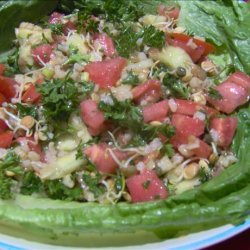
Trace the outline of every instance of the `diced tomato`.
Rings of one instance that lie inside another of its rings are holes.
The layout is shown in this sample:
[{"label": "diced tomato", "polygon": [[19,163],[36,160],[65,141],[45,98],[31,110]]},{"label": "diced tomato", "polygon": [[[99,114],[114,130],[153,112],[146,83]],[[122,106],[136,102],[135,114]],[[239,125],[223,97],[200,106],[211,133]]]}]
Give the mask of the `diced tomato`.
[{"label": "diced tomato", "polygon": [[[192,37],[182,33],[174,33],[169,37],[167,37],[167,42],[171,45],[178,47],[180,47],[186,51],[192,59],[194,62],[198,62],[201,58],[202,57],[206,56],[210,53],[214,52],[215,50],[214,46],[213,45],[209,43]],[[194,44],[194,47],[190,46],[189,43],[191,40]]]},{"label": "diced tomato", "polygon": [[0,133],[1,133],[7,130],[8,128],[8,127],[4,120],[0,119]]},{"label": "diced tomato", "polygon": [[11,145],[14,135],[14,133],[12,131],[8,130],[6,131],[1,133],[0,136],[0,148],[9,148]]},{"label": "diced tomato", "polygon": [[57,12],[53,12],[50,17],[49,19],[49,23],[52,24],[54,24],[61,23],[62,19],[64,16],[65,15]]},{"label": "diced tomato", "polygon": [[222,97],[221,99],[215,99],[208,96],[208,100],[215,108],[228,114],[234,111],[235,109],[248,101],[248,92],[242,87],[241,86],[227,80],[221,84],[220,85],[215,87],[215,89],[219,92]]},{"label": "diced tomato", "polygon": [[95,37],[95,42],[99,44],[103,50],[104,51],[104,55],[109,57],[113,56],[116,52],[115,47],[113,41],[108,35],[104,33],[99,33],[101,34],[96,34]]},{"label": "diced tomato", "polygon": [[237,126],[237,118],[235,117],[225,117],[221,118],[213,118],[211,121],[210,125],[210,129],[212,129],[216,131],[218,136],[218,140],[217,144],[222,147],[226,147],[230,146],[231,143],[235,133]]},{"label": "diced tomato", "polygon": [[166,100],[162,100],[164,101],[159,101],[161,102],[151,104],[143,108],[143,114],[144,122],[157,121],[161,121],[165,118],[166,118],[168,111],[168,101]]},{"label": "diced tomato", "polygon": [[148,170],[144,169],[140,174],[134,175],[130,177],[126,180],[126,183],[127,187],[132,199],[132,202],[142,202],[155,200],[159,199],[163,199],[167,198],[168,194],[166,187],[164,185],[163,181],[159,179],[159,178],[153,170]]},{"label": "diced tomato", "polygon": [[199,104],[192,101],[184,100],[180,99],[176,99],[174,100],[177,106],[175,113],[192,116],[198,111],[203,111],[209,116],[207,117],[213,116],[219,112],[210,107],[208,107],[204,105]]},{"label": "diced tomato", "polygon": [[6,98],[4,97],[5,96],[0,93],[0,106],[2,106],[2,103],[6,102]]},{"label": "diced tomato", "polygon": [[205,129],[205,125],[204,121],[200,120],[201,119],[194,118],[184,115],[178,114],[174,114],[172,117],[171,122],[173,126],[175,126],[177,132],[182,133],[180,134],[190,135],[199,136],[203,134]]},{"label": "diced tomato", "polygon": [[115,173],[118,166],[117,162],[115,161],[110,152],[111,149],[113,153],[118,160],[125,160],[128,156],[128,154],[120,151],[116,149],[112,150],[107,144],[103,143],[100,144],[96,144],[91,146],[84,150],[85,155],[87,156],[92,163],[96,166],[97,170],[103,173],[110,174],[111,174]]},{"label": "diced tomato", "polygon": [[180,145],[184,144],[187,144],[188,142],[188,135],[182,133],[178,131],[177,130],[175,134],[172,138],[171,136],[170,142],[176,150]]},{"label": "diced tomato", "polygon": [[[192,154],[198,157],[207,158],[212,154],[212,150],[210,146],[203,141],[198,138],[195,139],[199,141],[199,147],[197,148],[193,148],[191,151]],[[177,132],[170,140],[170,142],[176,150],[181,145],[190,143],[191,136],[184,134],[180,132]],[[192,139],[193,141],[193,138]]]},{"label": "diced tomato", "polygon": [[89,63],[85,68],[85,71],[89,73],[89,76],[92,81],[97,84],[102,88],[109,88],[115,85],[118,80],[120,79],[122,71],[126,64],[126,59],[119,57],[117,57],[117,58],[105,60],[104,61],[96,62]]},{"label": "diced tomato", "polygon": [[8,77],[0,76],[0,93],[5,97],[7,102],[10,102],[11,100],[11,98],[15,97],[16,93],[16,90],[15,85],[17,85],[17,82],[13,79]]},{"label": "diced tomato", "polygon": [[88,127],[90,134],[94,136],[99,134],[107,130],[108,126],[106,123],[106,121],[103,112],[100,111],[96,102],[90,99],[84,101],[82,101],[80,105],[81,115],[81,117],[83,121]]},{"label": "diced tomato", "polygon": [[36,87],[32,84],[30,84],[30,85],[27,90],[26,90],[22,96],[22,101],[26,103],[32,103],[36,104],[40,102],[41,98],[41,95],[38,91],[37,93]]},{"label": "diced tomato", "polygon": [[175,112],[175,113],[187,115],[192,116],[198,111],[201,110],[201,105],[198,104],[194,102],[186,100],[178,99],[174,99],[176,106],[177,104],[177,108]]},{"label": "diced tomato", "polygon": [[144,101],[148,103],[153,103],[159,100],[161,96],[161,86],[159,81],[151,79],[137,86],[132,89],[133,99],[137,104],[139,104],[143,101]]},{"label": "diced tomato", "polygon": [[228,82],[232,82],[238,85],[243,87],[244,88],[249,92],[250,92],[250,77],[244,73],[239,71],[236,72],[231,75],[230,76],[227,80]]},{"label": "diced tomato", "polygon": [[172,6],[168,7],[166,5],[162,4],[160,4],[157,9],[158,14],[162,16],[167,16],[173,19],[178,19],[180,11],[180,9],[179,8],[175,6],[171,7]]},{"label": "diced tomato", "polygon": [[211,148],[208,144],[203,141],[199,139],[198,138],[199,142],[199,147],[197,148],[192,149],[193,154],[198,157],[205,158],[210,158],[208,157],[212,154],[212,150]]},{"label": "diced tomato", "polygon": [[52,53],[52,46],[48,44],[43,44],[38,46],[32,50],[32,56],[36,65],[39,66],[43,66],[43,63],[46,63],[50,61]]},{"label": "diced tomato", "polygon": [[4,64],[0,64],[0,75],[2,75],[4,73],[5,69],[5,65]]},{"label": "diced tomato", "polygon": [[177,40],[180,41],[187,43],[188,43],[190,39],[193,39],[193,42],[198,46],[200,46],[204,48],[204,53],[203,55],[205,56],[215,51],[215,47],[211,44],[205,41],[195,38],[192,37],[182,33],[174,33],[170,35],[173,37]]}]

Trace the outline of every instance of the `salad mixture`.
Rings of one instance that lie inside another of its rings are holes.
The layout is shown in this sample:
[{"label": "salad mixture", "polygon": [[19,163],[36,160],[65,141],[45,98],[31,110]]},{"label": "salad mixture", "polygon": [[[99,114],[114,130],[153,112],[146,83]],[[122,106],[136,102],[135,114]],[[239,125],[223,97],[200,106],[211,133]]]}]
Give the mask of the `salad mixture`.
[{"label": "salad mixture", "polygon": [[191,35],[178,22],[180,7],[176,5],[167,6],[161,3],[154,15],[150,14],[124,17],[99,15],[77,10],[68,16],[54,11],[48,19],[37,25],[23,21],[15,30],[16,37],[15,47],[6,64],[0,64],[0,199],[10,199],[15,193],[83,202],[94,201],[102,203],[115,203],[119,201],[140,202],[162,199],[196,187],[216,176],[238,160],[230,148],[237,126],[237,118],[232,112],[249,101],[250,77],[241,71],[233,72],[229,65],[223,68],[219,67],[213,60],[213,55],[217,52],[215,46],[204,38]]}]

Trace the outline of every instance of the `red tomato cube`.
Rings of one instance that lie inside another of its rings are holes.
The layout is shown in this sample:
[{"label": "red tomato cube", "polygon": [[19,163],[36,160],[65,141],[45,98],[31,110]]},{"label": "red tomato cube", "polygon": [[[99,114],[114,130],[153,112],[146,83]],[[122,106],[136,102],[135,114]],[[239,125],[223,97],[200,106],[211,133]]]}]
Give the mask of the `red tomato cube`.
[{"label": "red tomato cube", "polygon": [[235,109],[248,101],[248,92],[242,87],[241,86],[227,80],[221,84],[220,85],[215,87],[215,89],[219,92],[222,97],[222,99],[215,99],[208,96],[208,101],[217,109],[228,114],[232,113]]},{"label": "red tomato cube", "polygon": [[109,57],[113,56],[116,52],[115,47],[113,41],[108,35],[104,33],[100,33],[95,36],[95,43],[98,43],[100,45],[104,52],[104,55]]},{"label": "red tomato cube", "polygon": [[107,129],[107,126],[105,118],[103,112],[99,110],[98,106],[96,102],[90,99],[87,100],[83,101],[82,101],[80,105],[81,115],[81,117],[83,121],[88,127],[88,129],[91,135],[96,136],[94,135],[98,135],[103,132]]},{"label": "red tomato cube", "polygon": [[0,105],[1,107],[3,103],[6,102],[6,98],[4,97],[5,96],[0,93]]},{"label": "red tomato cube", "polygon": [[209,158],[209,157],[212,153],[212,149],[208,144],[203,141],[199,139],[198,138],[199,142],[199,147],[197,148],[195,148],[191,150],[195,156],[203,158]]},{"label": "red tomato cube", "polygon": [[210,123],[210,129],[212,129],[216,131],[218,136],[218,139],[217,144],[222,147],[229,147],[231,143],[235,133],[237,126],[237,118],[235,117],[225,117],[221,118],[213,118]]},{"label": "red tomato cube", "polygon": [[0,93],[4,96],[8,103],[9,102],[11,101],[11,98],[15,97],[16,93],[16,90],[15,85],[17,85],[17,82],[13,79],[8,77],[0,76]]},{"label": "red tomato cube", "polygon": [[163,181],[159,179],[159,178],[153,170],[149,170],[145,169],[140,174],[134,175],[130,177],[126,180],[126,183],[127,187],[132,199],[132,202],[142,202],[155,200],[159,199],[163,199],[167,198],[168,194],[166,187],[164,185]]},{"label": "red tomato cube", "polygon": [[205,122],[199,119],[190,117],[185,115],[178,114],[174,114],[171,121],[173,126],[175,126],[177,132],[178,132],[185,135],[190,135],[199,136],[203,134],[205,129]]},{"label": "red tomato cube", "polygon": [[8,127],[4,120],[0,119],[0,133],[1,133],[7,130],[8,128]]},{"label": "red tomato cube", "polygon": [[228,82],[232,82],[238,85],[243,87],[244,88],[249,92],[250,92],[250,77],[244,73],[239,71],[236,72],[231,75],[230,76],[227,80]]},{"label": "red tomato cube", "polygon": [[35,86],[32,84],[30,84],[30,85],[27,90],[26,90],[22,96],[22,101],[26,103],[32,103],[36,104],[40,102],[41,98],[41,94],[37,91]]},{"label": "red tomato cube", "polygon": [[132,89],[133,99],[137,104],[139,104],[143,101],[144,101],[148,103],[153,103],[159,100],[161,96],[161,86],[159,81],[151,79],[137,86]]},{"label": "red tomato cube", "polygon": [[120,79],[122,71],[126,64],[126,59],[120,57],[116,57],[118,58],[103,60],[105,61],[96,62],[92,62],[87,65],[84,70],[89,73],[90,80],[97,84],[102,88],[109,88],[115,85],[118,80]]},{"label": "red tomato cube", "polygon": [[167,100],[163,100],[163,101],[157,103],[151,104],[143,108],[143,114],[144,122],[157,121],[161,121],[165,118],[166,118],[168,111],[168,102]]},{"label": "red tomato cube", "polygon": [[85,155],[89,158],[89,159],[96,167],[98,171],[103,172],[101,173],[111,174],[115,173],[118,167],[118,164],[114,159],[111,153],[110,152],[111,149],[113,153],[118,160],[124,160],[128,157],[128,153],[122,152],[116,149],[112,150],[107,144],[103,143],[101,144],[96,144],[91,146],[84,150]]},{"label": "red tomato cube", "polygon": [[5,148],[5,149],[10,147],[14,136],[14,133],[12,131],[8,130],[6,131],[1,133],[0,136],[0,148]]},{"label": "red tomato cube", "polygon": [[44,66],[42,65],[50,61],[52,53],[52,46],[48,44],[42,44],[33,49],[32,52],[33,59],[36,65],[39,66]]}]

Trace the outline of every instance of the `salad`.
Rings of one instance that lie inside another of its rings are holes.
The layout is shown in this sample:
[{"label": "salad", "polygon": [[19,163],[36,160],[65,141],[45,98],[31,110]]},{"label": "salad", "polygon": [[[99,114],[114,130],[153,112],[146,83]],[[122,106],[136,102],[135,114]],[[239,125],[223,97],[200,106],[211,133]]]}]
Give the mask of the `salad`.
[{"label": "salad", "polygon": [[[231,6],[225,6],[222,2],[180,1],[152,2],[130,1],[126,4],[113,1],[73,1],[61,1],[56,10],[52,4],[49,16],[30,22],[21,20],[15,28],[15,36],[12,49],[1,57],[0,76],[0,223],[13,227],[12,223],[28,225],[39,234],[46,228],[58,236],[67,233],[100,233],[142,231],[151,233],[161,238],[212,227],[223,224],[241,222],[247,217],[250,201],[248,196],[250,167],[247,154],[250,116],[249,109],[250,73],[247,35],[249,31],[243,23],[247,18],[249,5],[232,2]],[[231,26],[239,28],[239,36],[228,28],[228,19],[219,12],[221,7],[230,19]],[[2,13],[19,2],[2,4]],[[38,8],[42,1],[30,1]],[[243,44],[247,48],[238,48]]]}]

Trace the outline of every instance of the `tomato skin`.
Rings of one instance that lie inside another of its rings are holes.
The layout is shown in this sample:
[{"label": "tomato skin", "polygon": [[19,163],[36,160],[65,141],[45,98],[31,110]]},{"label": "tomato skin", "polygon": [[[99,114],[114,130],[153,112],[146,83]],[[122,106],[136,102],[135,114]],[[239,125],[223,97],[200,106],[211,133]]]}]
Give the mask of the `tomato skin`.
[{"label": "tomato skin", "polygon": [[249,76],[242,72],[238,71],[236,72],[229,76],[230,77],[226,80],[229,82],[232,82],[242,87],[248,91],[249,94],[250,90],[250,76]]},{"label": "tomato skin", "polygon": [[5,149],[10,147],[14,136],[14,133],[12,131],[8,130],[6,131],[1,133],[0,136],[0,148],[5,148]]},{"label": "tomato skin", "polygon": [[199,119],[190,117],[185,115],[178,114],[174,114],[172,117],[171,122],[173,126],[175,126],[177,132],[178,132],[185,135],[190,135],[199,136],[203,134],[205,129],[205,123]]},{"label": "tomato skin", "polygon": [[[43,44],[38,46],[32,50],[32,55],[34,62],[37,66],[43,66],[43,63],[48,63],[50,61],[52,53],[52,46],[48,44]],[[41,60],[38,59],[40,58]]]},{"label": "tomato skin", "polygon": [[40,102],[41,101],[41,97],[42,97],[40,93],[38,91],[37,93],[36,87],[32,84],[30,84],[30,85],[27,90],[26,90],[22,96],[22,101],[26,103],[31,103],[36,104]]},{"label": "tomato skin", "polygon": [[137,174],[130,177],[126,180],[126,183],[127,187],[132,199],[132,202],[143,202],[150,201],[158,199],[163,199],[167,198],[168,194],[166,187],[164,185],[163,181],[159,179],[155,172],[151,170],[144,169],[140,174]]},{"label": "tomato skin", "polygon": [[84,123],[86,124],[91,135],[96,136],[94,135],[98,135],[107,130],[108,126],[106,123],[106,121],[103,112],[99,110],[98,106],[96,102],[90,99],[82,101],[80,105],[81,117]]},{"label": "tomato skin", "polygon": [[170,35],[176,40],[181,41],[187,43],[191,39],[193,39],[193,42],[198,46],[202,46],[200,47],[204,48],[204,56],[208,55],[209,53],[213,53],[215,51],[215,47],[211,44],[205,41],[199,40],[201,39],[194,38],[185,34],[181,33],[174,33]]},{"label": "tomato skin", "polygon": [[219,110],[228,114],[229,114],[235,110],[235,109],[248,101],[248,94],[246,90],[242,87],[241,86],[227,80],[226,81],[219,85],[214,88],[219,92],[222,97],[223,98],[218,100],[212,98],[208,96],[207,99],[215,108]]},{"label": "tomato skin", "polygon": [[[84,150],[85,155],[86,155],[96,167],[98,171],[102,173],[111,174],[115,173],[118,167],[118,165],[114,159],[113,158],[108,149],[111,149],[107,144],[103,143],[99,144],[95,144],[89,147]],[[115,149],[113,150],[112,150],[114,154],[119,160],[123,160],[127,158],[128,154],[120,151],[116,149]]]},{"label": "tomato skin", "polygon": [[159,100],[161,96],[161,86],[159,81],[157,80],[151,79],[133,88],[132,91],[133,99],[135,103],[139,104],[144,101],[148,103],[153,103]]},{"label": "tomato skin", "polygon": [[161,121],[165,119],[163,118],[166,118],[168,111],[168,101],[166,100],[164,100],[157,103],[151,104],[143,108],[143,114],[144,122],[146,123],[152,121]]},{"label": "tomato skin", "polygon": [[4,72],[6,68],[4,64],[0,64],[0,74],[1,76]]},{"label": "tomato skin", "polygon": [[0,119],[0,133],[5,132],[8,128],[8,127],[4,120]]},{"label": "tomato skin", "polygon": [[101,34],[96,34],[95,37],[95,43],[98,43],[102,48],[104,52],[104,55],[110,57],[116,54],[116,52],[115,47],[113,41],[108,35],[104,33],[99,33]]},{"label": "tomato skin", "polygon": [[[182,33],[174,33],[169,36],[171,37],[167,37],[167,42],[171,45],[175,46],[180,47],[186,51],[195,63],[199,61],[201,58],[206,56],[210,53],[214,52],[215,50],[214,46],[213,45],[209,43],[192,37]],[[196,46],[196,48],[192,48],[192,47],[188,45],[188,43],[190,40],[191,38],[193,42]]]},{"label": "tomato skin", "polygon": [[17,82],[13,79],[8,77],[2,76],[0,76],[0,92],[5,98],[7,102],[10,102],[11,100],[11,98],[15,97],[16,93],[15,85],[17,85]]},{"label": "tomato skin", "polygon": [[92,81],[97,84],[102,88],[106,89],[111,87],[115,85],[118,80],[120,79],[122,71],[126,64],[127,60],[123,58],[119,57],[111,59],[109,59],[98,62],[92,62],[87,65],[84,70],[89,73],[89,76]]},{"label": "tomato skin", "polygon": [[225,117],[221,118],[213,118],[210,123],[210,129],[212,129],[216,131],[218,135],[218,140],[217,145],[225,148],[229,147],[233,139],[237,126],[237,121],[238,123],[237,117]]}]

